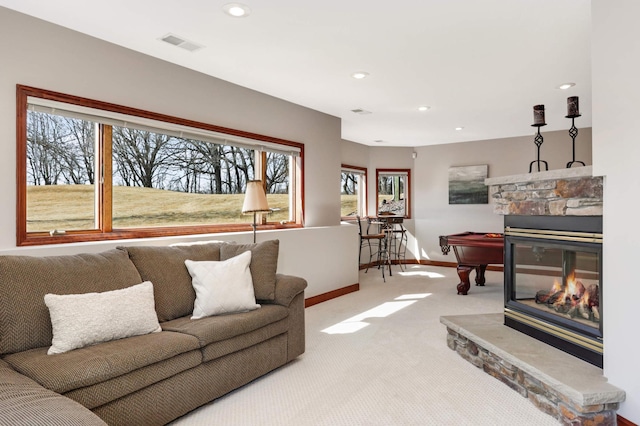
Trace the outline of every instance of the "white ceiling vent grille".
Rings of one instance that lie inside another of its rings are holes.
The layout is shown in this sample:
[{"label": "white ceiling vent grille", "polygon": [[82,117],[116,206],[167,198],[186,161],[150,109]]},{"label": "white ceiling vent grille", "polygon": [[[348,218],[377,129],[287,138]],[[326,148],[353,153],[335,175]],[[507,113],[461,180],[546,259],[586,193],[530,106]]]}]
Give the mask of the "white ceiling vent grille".
[{"label": "white ceiling vent grille", "polygon": [[178,36],[174,34],[168,34],[159,39],[172,45],[176,46],[188,51],[193,52],[203,48],[203,46],[193,42],[185,40],[185,39]]}]

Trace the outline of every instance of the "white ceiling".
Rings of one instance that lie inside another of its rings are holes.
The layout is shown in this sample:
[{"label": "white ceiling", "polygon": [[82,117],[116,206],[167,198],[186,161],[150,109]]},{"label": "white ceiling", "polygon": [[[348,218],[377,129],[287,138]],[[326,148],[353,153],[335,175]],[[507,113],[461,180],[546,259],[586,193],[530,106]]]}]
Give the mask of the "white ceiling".
[{"label": "white ceiling", "polygon": [[[225,0],[0,0],[1,5],[209,75],[342,118],[342,139],[375,146],[419,146],[534,134],[532,105],[545,104],[547,131],[569,129],[570,121],[565,117],[567,96],[579,96],[581,117],[576,119],[576,127],[591,127],[590,0],[409,0],[394,2],[386,0],[241,0],[252,9],[249,17],[231,18],[222,12]],[[158,40],[169,32],[205,47],[191,53]],[[350,75],[357,71],[368,71],[370,77],[356,81]],[[556,87],[565,82],[577,83],[572,89],[560,90]],[[357,107],[372,112],[363,116],[350,112]],[[416,110],[420,104],[432,107],[426,113]]]}]

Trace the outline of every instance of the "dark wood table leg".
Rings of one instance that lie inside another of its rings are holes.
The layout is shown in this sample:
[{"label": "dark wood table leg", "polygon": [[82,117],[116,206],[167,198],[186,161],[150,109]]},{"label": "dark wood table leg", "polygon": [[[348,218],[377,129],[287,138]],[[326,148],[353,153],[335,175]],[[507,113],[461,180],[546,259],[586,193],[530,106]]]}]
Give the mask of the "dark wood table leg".
[{"label": "dark wood table leg", "polygon": [[485,272],[487,267],[486,263],[485,265],[480,265],[476,267],[476,279],[475,277],[476,286],[484,286],[486,281],[485,278]]},{"label": "dark wood table leg", "polygon": [[457,286],[457,290],[458,294],[467,295],[470,288],[470,282],[469,277],[470,273],[474,268],[473,266],[461,265],[457,265],[457,272],[460,278],[461,282]]}]

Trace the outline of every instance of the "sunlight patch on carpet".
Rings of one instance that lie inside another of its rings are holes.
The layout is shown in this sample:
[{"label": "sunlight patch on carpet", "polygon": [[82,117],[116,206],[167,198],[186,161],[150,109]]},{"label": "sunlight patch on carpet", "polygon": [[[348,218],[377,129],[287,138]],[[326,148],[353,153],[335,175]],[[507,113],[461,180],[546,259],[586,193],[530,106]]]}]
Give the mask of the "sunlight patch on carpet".
[{"label": "sunlight patch on carpet", "polygon": [[437,278],[442,278],[446,277],[442,274],[435,272],[423,270],[419,270],[421,271],[402,271],[398,272],[399,275],[409,277],[416,276],[420,277]]},{"label": "sunlight patch on carpet", "polygon": [[416,302],[416,300],[411,300],[409,301],[402,301],[386,302],[376,307],[359,314],[320,331],[327,334],[348,334],[356,332],[364,328],[370,324],[364,321],[366,318],[384,318],[409,306]]},{"label": "sunlight patch on carpet", "polygon": [[432,295],[432,293],[423,293],[419,294],[407,294],[400,296],[397,297],[393,300],[405,300],[422,299],[428,297]]}]

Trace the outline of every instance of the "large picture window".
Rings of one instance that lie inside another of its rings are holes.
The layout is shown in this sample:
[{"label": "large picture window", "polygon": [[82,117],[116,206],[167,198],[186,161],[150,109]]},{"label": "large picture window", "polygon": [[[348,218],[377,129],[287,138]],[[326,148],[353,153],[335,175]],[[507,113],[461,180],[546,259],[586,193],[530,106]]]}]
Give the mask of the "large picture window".
[{"label": "large picture window", "polygon": [[410,218],[410,169],[376,169],[376,179],[377,185],[376,202],[378,214],[392,214]]},{"label": "large picture window", "polygon": [[269,226],[300,226],[302,196],[295,189],[301,188],[303,144],[223,128],[18,85],[18,213],[18,245],[40,244],[108,239],[250,230],[253,216],[242,216],[241,211],[246,184],[250,180],[262,180],[271,211],[261,222]]},{"label": "large picture window", "polygon": [[366,168],[347,165],[343,164],[341,172],[341,185],[340,189],[341,199],[341,218],[345,219],[366,216],[366,183],[367,179]]}]

